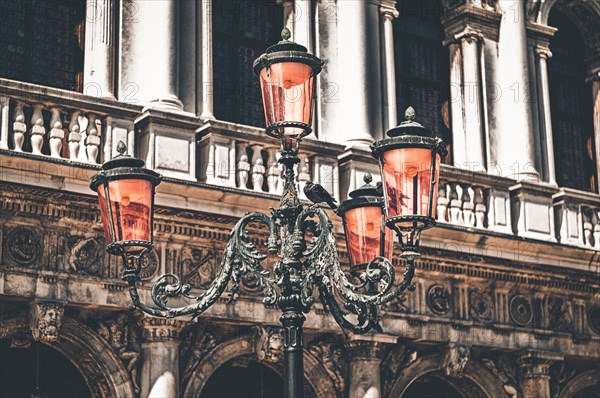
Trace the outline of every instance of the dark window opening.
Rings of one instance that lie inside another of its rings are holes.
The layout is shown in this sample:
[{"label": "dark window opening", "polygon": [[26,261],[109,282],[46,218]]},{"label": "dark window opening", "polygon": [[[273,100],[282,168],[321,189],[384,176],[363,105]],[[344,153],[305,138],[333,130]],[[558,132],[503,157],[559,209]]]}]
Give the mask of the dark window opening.
[{"label": "dark window opening", "polygon": [[84,28],[86,4],[84,0],[59,1],[55,0],[25,0],[21,1],[1,1],[0,44],[0,77],[74,91],[82,91],[83,85]]},{"label": "dark window opening", "polygon": [[550,43],[550,48],[554,56],[548,62],[548,67],[554,151],[556,170],[556,179],[559,186],[594,192],[597,191],[597,184],[593,118],[593,107],[591,86],[586,81],[585,45],[577,26],[568,17],[557,10],[553,10],[550,15],[549,25],[559,29]]},{"label": "dark window opening", "polygon": [[236,0],[213,2],[213,61],[215,66],[214,71],[214,112],[217,119],[248,125],[260,127],[265,127],[265,119],[258,79],[254,74],[252,67],[254,60],[264,52],[267,47],[281,40],[280,35],[283,25],[283,8],[274,1]]},{"label": "dark window opening", "polygon": [[[399,122],[404,120],[404,112],[408,106],[413,106],[416,112],[416,120],[433,131],[450,145],[452,139],[450,127],[450,81],[449,56],[448,49],[442,44],[444,39],[444,32],[441,20],[443,13],[443,3],[438,0],[403,0],[398,2],[399,18],[393,21],[394,33],[397,105]],[[444,163],[449,163],[450,159],[446,158]]]}]

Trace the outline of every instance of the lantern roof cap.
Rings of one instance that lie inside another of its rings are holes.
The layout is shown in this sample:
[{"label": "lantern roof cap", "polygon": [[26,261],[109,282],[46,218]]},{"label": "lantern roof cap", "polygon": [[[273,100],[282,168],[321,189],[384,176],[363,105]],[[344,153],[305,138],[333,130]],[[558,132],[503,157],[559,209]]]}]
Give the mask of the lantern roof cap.
[{"label": "lantern roof cap", "polygon": [[282,40],[275,44],[267,48],[266,53],[268,54],[276,52],[289,51],[308,52],[307,48],[299,44],[289,40],[291,37],[291,32],[287,27],[282,30],[281,35]]},{"label": "lantern roof cap", "polygon": [[413,107],[409,106],[405,112],[405,121],[401,122],[398,126],[388,130],[386,134],[390,137],[396,137],[400,136],[413,135],[425,137],[432,137],[433,135],[432,131],[425,127],[415,120],[415,111]]},{"label": "lantern roof cap", "polygon": [[371,173],[366,173],[363,178],[363,180],[365,183],[364,185],[349,193],[348,195],[353,199],[361,197],[369,196],[382,197],[383,193],[380,183],[373,185],[371,184],[372,180],[372,176]]},{"label": "lantern roof cap", "polygon": [[113,158],[114,159],[109,160],[102,165],[102,170],[109,170],[121,167],[137,167],[141,168],[144,167],[145,163],[143,160],[133,157],[127,154],[127,147],[123,141],[119,141],[116,150],[120,154]]}]

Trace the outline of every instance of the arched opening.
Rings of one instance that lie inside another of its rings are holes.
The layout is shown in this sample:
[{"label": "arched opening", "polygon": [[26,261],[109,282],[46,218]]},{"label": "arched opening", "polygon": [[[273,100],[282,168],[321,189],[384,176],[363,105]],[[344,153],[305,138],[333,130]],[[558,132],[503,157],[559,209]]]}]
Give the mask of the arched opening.
[{"label": "arched opening", "polygon": [[462,398],[462,395],[451,385],[440,377],[437,377],[435,373],[432,373],[421,376],[410,384],[403,395],[403,398]]},{"label": "arched opening", "polygon": [[200,398],[228,398],[232,397],[245,398],[256,398],[281,397],[283,394],[283,380],[281,376],[269,367],[251,360],[232,359],[227,362],[217,369],[209,378],[200,395]]},{"label": "arched opening", "polygon": [[600,398],[600,385],[593,385],[595,386],[590,386],[579,391],[572,397],[574,398]]},{"label": "arched opening", "polygon": [[592,91],[589,83],[586,83],[587,72],[586,55],[586,47],[580,31],[576,23],[558,9],[554,8],[549,15],[548,24],[558,29],[554,37],[550,42],[550,49],[554,55],[548,62],[548,75],[550,87],[552,125],[556,174],[556,179],[559,186],[588,191],[596,192],[598,188],[596,169],[593,117],[593,108]]},{"label": "arched opening", "polygon": [[[441,0],[400,0],[397,5],[399,17],[393,21],[394,39],[394,53],[396,72],[396,86],[398,117],[399,122],[403,120],[405,109],[409,106],[413,106],[417,113],[417,120],[440,136],[447,144],[451,146],[450,115],[449,103],[450,93],[450,73],[448,49],[443,45],[444,38],[444,31],[441,21],[444,8]],[[444,163],[449,163],[451,158],[446,158]]]},{"label": "arched opening", "polygon": [[0,345],[0,397],[28,397],[35,391],[37,377],[37,386],[49,397],[71,397],[76,398],[91,397],[90,391],[86,384],[84,379],[75,366],[61,353],[49,346],[35,342],[31,344],[29,348],[11,348],[10,342],[4,340]]}]

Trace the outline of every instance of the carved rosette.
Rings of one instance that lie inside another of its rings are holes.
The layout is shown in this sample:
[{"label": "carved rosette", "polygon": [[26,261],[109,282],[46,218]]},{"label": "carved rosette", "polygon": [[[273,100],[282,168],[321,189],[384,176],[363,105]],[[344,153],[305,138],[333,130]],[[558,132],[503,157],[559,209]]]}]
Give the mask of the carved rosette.
[{"label": "carved rosette", "polygon": [[522,295],[515,295],[510,299],[509,309],[510,317],[513,323],[519,326],[528,326],[532,322],[533,316],[533,311],[531,303],[529,299]]},{"label": "carved rosette", "polygon": [[46,343],[54,343],[58,341],[60,337],[60,328],[64,312],[64,308],[62,304],[57,302],[33,302],[30,306],[30,328],[34,340]]}]

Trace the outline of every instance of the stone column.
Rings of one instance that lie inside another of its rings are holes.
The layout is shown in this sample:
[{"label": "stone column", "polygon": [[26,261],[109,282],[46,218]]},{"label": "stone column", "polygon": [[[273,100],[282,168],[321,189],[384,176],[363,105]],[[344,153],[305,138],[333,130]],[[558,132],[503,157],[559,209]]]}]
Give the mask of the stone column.
[{"label": "stone column", "polygon": [[385,67],[384,72],[384,79],[386,83],[386,97],[383,99],[386,101],[385,108],[387,108],[387,124],[384,126],[386,131],[393,127],[397,126],[397,109],[395,63],[394,47],[393,26],[393,19],[398,18],[399,13],[393,5],[381,5],[380,10],[383,26],[383,35]]},{"label": "stone column", "polygon": [[548,176],[548,182],[553,185],[556,185],[554,152],[550,100],[549,83],[547,65],[547,60],[553,55],[547,46],[535,46],[535,50],[538,73],[539,85],[540,105],[541,119],[543,123],[542,128],[543,136],[545,143],[546,161],[546,168]]},{"label": "stone column", "polygon": [[598,192],[600,192],[600,184],[598,181],[600,181],[600,71],[596,71],[593,75],[591,81],[592,81],[593,103],[593,113],[594,133],[595,151],[596,159],[597,175],[597,179]]},{"label": "stone column", "polygon": [[523,353],[519,357],[519,362],[521,378],[521,387],[524,398],[547,398],[551,396],[550,389],[550,381],[549,368],[554,362],[563,360],[562,356],[552,353],[548,353],[536,351],[528,351]]},{"label": "stone column", "polygon": [[527,45],[522,0],[504,0],[496,2],[502,14],[499,30],[499,38],[494,46],[486,46],[486,61],[489,61],[492,77],[491,82],[499,92],[496,100],[491,103],[490,116],[491,134],[490,141],[491,145],[492,161],[498,164],[498,170],[505,176],[519,180],[539,181],[539,174],[535,166],[535,143],[532,125],[530,90],[526,49]]},{"label": "stone column", "polygon": [[179,333],[186,323],[172,319],[166,319],[150,317],[146,317],[143,321],[143,332],[141,378],[141,397],[168,398],[178,398],[179,374]]},{"label": "stone column", "polygon": [[450,63],[450,96],[452,139],[452,158],[457,167],[461,167],[464,163],[468,162],[467,155],[467,144],[463,119],[463,85],[462,62],[462,56],[460,43],[453,41],[449,43]]},{"label": "stone column", "polygon": [[202,0],[201,6],[202,34],[202,48],[201,52],[202,62],[202,108],[201,119],[214,120],[214,92],[213,69],[213,61],[212,18],[212,0]]},{"label": "stone column", "polygon": [[138,103],[150,108],[179,111],[183,110],[183,105],[178,98],[177,52],[177,2],[173,0],[136,1],[124,0],[123,4],[122,29],[122,76],[120,84],[119,100]]},{"label": "stone column", "polygon": [[[465,141],[468,146],[464,151],[465,156],[463,160],[455,158],[455,162],[460,167],[468,168],[477,171],[485,171],[486,161],[485,155],[486,151],[486,144],[484,136],[484,129],[485,121],[483,115],[482,88],[482,73],[480,51],[483,44],[483,36],[478,32],[467,29],[454,37],[459,41],[462,55],[462,103],[463,111],[462,115],[464,126]],[[461,118],[460,113],[456,117]]]},{"label": "stone column", "polygon": [[86,5],[85,49],[84,64],[84,83],[83,94],[111,99],[115,99],[115,58],[116,50],[115,46],[116,38],[116,0],[87,0]]},{"label": "stone column", "polygon": [[369,64],[374,61],[368,57],[367,11],[368,1],[338,1],[337,6],[338,76],[337,87],[339,91],[339,101],[333,110],[337,110],[338,115],[335,136],[330,141],[345,144],[349,147],[356,146],[367,146],[373,141],[369,117],[370,113],[369,82]]},{"label": "stone column", "polygon": [[350,335],[345,345],[347,350],[349,371],[349,386],[348,393],[350,398],[378,398],[382,396],[381,370],[380,367],[386,344],[395,344],[398,338],[394,336],[367,334],[365,335]]}]

